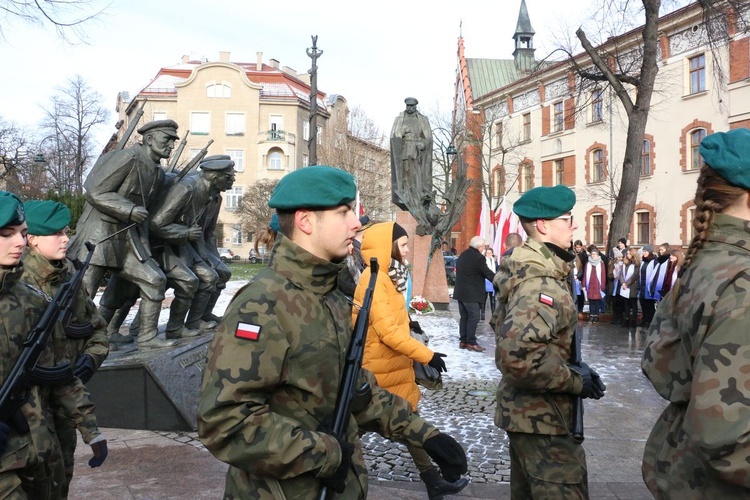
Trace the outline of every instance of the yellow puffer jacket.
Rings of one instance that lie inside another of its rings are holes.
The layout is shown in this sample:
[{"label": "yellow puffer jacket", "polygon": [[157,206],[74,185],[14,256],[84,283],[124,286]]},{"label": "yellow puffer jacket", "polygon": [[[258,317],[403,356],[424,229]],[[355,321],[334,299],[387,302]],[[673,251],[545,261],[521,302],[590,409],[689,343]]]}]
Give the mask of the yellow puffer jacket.
[{"label": "yellow puffer jacket", "polygon": [[[374,291],[364,354],[363,367],[374,374],[379,385],[389,391],[407,400],[415,412],[421,395],[420,391],[415,381],[413,362],[427,363],[433,358],[433,351],[410,336],[408,312],[403,294],[398,291],[388,275],[388,269],[391,259],[392,238],[394,222],[387,222],[374,225],[363,233],[362,256],[368,265],[371,257],[376,257],[380,266]],[[362,274],[354,295],[355,302],[361,304],[371,275],[371,270],[368,266]],[[354,308],[354,320],[359,310]]]}]

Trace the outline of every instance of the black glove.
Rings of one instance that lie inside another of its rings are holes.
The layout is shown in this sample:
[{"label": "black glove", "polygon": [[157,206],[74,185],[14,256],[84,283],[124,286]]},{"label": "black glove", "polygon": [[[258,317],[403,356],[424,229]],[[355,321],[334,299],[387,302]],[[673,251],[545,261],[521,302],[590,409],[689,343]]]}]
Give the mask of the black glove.
[{"label": "black glove", "polygon": [[585,363],[581,363],[580,366],[573,365],[569,365],[569,368],[573,371],[581,375],[583,383],[583,387],[579,395],[583,398],[599,399],[604,395],[604,391],[606,388],[600,379],[599,375]]},{"label": "black glove", "polygon": [[7,447],[9,441],[10,427],[4,423],[0,421],[0,456],[4,453]]},{"label": "black glove", "polygon": [[423,444],[423,448],[439,467],[442,475],[445,480],[452,483],[460,479],[462,474],[467,473],[467,460],[465,452],[459,443],[447,434],[440,433],[428,439]]},{"label": "black glove", "polygon": [[342,458],[338,468],[331,477],[320,478],[321,483],[335,491],[337,493],[343,493],[345,489],[347,476],[352,466],[352,457],[354,450],[354,445],[334,436],[340,445]]},{"label": "black glove", "polygon": [[443,358],[447,356],[446,354],[435,352],[432,358],[428,363],[428,365],[435,369],[439,372],[447,372],[447,368]]},{"label": "black glove", "polygon": [[95,468],[101,466],[105,460],[108,455],[108,449],[106,440],[102,440],[95,443],[91,444],[91,449],[94,455],[89,461],[88,463],[91,468]]},{"label": "black glove", "polygon": [[424,334],[424,332],[421,327],[419,323],[416,321],[410,321],[409,323],[410,329],[416,333],[420,334]]},{"label": "black glove", "polygon": [[74,371],[74,375],[80,379],[82,383],[86,384],[90,380],[94,374],[96,370],[95,365],[93,358],[89,355],[84,354],[78,357],[76,361],[76,365]]}]

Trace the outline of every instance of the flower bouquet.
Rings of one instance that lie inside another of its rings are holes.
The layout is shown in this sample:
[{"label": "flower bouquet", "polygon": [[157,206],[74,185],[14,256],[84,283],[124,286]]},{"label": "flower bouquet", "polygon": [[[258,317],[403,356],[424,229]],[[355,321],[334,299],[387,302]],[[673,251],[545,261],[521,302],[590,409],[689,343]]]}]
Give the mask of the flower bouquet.
[{"label": "flower bouquet", "polygon": [[431,313],[435,311],[433,304],[428,300],[423,297],[419,296],[415,296],[410,300],[409,307],[410,313],[413,313],[417,315],[423,315]]}]

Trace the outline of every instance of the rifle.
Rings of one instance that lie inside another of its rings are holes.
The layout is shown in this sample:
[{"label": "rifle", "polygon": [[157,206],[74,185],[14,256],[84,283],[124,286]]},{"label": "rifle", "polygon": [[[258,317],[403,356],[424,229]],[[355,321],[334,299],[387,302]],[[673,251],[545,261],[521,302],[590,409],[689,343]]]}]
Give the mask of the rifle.
[{"label": "rifle", "polygon": [[[337,398],[332,429],[335,435],[344,441],[346,437],[346,429],[350,415],[351,403],[357,393],[365,392],[370,390],[369,384],[365,383],[361,388],[355,390],[355,385],[357,381],[361,367],[363,356],[371,305],[379,267],[377,259],[371,257],[370,262],[371,275],[354,328],[353,336],[349,346],[343,375]],[[328,495],[328,486],[323,486],[320,491],[319,500],[325,500]]]},{"label": "rifle", "polygon": [[145,98],[141,103],[135,115],[131,120],[128,127],[120,140],[116,146],[115,150],[122,150],[125,146],[132,135],[140,119],[144,113],[144,108],[147,101]]},{"label": "rifle", "polygon": [[188,164],[181,169],[172,182],[175,184],[178,182],[206,156],[208,152],[208,149],[214,141],[212,138],[205,147],[199,151],[199,152],[196,156],[192,158]]},{"label": "rifle", "polygon": [[187,143],[187,138],[190,132],[191,131],[187,130],[184,137],[180,142],[169,163],[168,168],[168,173],[172,173],[176,170],[177,163]]},{"label": "rifle", "polygon": [[[583,413],[584,413],[583,400],[582,396],[573,396],[573,418],[571,434],[576,441],[582,442],[584,438]],[[581,366],[582,360],[580,338],[577,332],[576,326],[574,326],[574,330],[572,338],[572,348],[569,363],[575,366]],[[571,292],[573,296],[573,302],[576,303],[577,298],[575,294],[575,269],[572,269],[570,275]]]}]

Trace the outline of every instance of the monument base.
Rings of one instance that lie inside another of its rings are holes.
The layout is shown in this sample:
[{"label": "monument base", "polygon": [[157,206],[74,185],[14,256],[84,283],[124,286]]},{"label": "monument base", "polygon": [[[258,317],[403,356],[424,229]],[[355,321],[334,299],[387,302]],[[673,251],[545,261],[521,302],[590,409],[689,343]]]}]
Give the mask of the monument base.
[{"label": "monument base", "polygon": [[410,256],[408,260],[412,267],[412,296],[419,295],[432,302],[436,309],[447,310],[450,300],[445,269],[445,264],[441,248],[436,249],[430,257],[432,245],[432,235],[420,236],[416,234],[417,220],[408,212],[398,212],[396,222],[406,230],[409,235]]},{"label": "monument base", "polygon": [[140,352],[136,349],[134,344],[119,344],[118,350],[112,351],[95,375],[86,385],[96,406],[97,423],[103,427],[108,427],[162,431],[197,431],[197,406],[203,368],[213,331],[200,336],[181,340],[177,346]]}]

